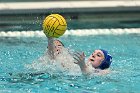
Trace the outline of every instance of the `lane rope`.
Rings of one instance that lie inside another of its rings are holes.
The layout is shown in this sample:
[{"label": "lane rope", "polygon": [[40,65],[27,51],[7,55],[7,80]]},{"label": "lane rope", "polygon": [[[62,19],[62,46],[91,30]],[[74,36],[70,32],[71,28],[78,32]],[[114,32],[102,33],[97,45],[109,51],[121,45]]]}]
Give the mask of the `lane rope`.
[{"label": "lane rope", "polygon": [[[64,36],[73,35],[78,36],[82,36],[97,35],[115,35],[130,34],[140,34],[140,28],[128,28],[122,29],[119,28],[115,29],[81,29],[71,30],[67,30],[64,35]],[[45,33],[44,35],[43,31],[0,31],[0,37],[45,37]]]}]

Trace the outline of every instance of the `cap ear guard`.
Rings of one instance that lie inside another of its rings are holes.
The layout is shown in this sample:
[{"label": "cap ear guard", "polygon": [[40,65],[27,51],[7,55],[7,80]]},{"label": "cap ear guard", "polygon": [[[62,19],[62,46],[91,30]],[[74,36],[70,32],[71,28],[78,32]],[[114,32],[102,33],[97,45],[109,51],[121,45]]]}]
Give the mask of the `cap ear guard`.
[{"label": "cap ear guard", "polygon": [[104,59],[101,64],[100,64],[98,68],[102,69],[103,70],[109,68],[112,62],[112,56],[110,55],[109,54],[106,50],[100,49],[104,54]]}]

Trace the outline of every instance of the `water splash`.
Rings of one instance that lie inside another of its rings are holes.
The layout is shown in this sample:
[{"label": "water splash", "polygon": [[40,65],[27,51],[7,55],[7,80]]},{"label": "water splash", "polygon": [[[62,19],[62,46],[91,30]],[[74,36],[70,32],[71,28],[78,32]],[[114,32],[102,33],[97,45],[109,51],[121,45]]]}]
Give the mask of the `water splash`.
[{"label": "water splash", "polygon": [[58,55],[57,54],[56,60],[50,60],[47,54],[46,54],[42,56],[38,59],[36,60],[31,64],[26,64],[25,67],[29,68],[27,69],[32,69],[36,70],[40,72],[40,71],[46,73],[54,74],[59,73],[66,75],[81,75],[81,71],[79,66],[76,64],[74,62],[73,56],[70,54],[68,49],[64,48],[63,48],[62,52]]}]

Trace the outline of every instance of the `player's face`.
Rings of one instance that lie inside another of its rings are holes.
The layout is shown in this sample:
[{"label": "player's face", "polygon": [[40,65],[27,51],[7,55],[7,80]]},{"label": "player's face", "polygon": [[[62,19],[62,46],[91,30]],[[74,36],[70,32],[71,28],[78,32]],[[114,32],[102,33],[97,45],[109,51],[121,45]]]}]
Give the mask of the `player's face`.
[{"label": "player's face", "polygon": [[61,53],[62,47],[63,49],[63,45],[59,40],[56,40],[54,41],[55,49],[54,51],[58,54]]},{"label": "player's face", "polygon": [[100,50],[95,50],[90,56],[88,60],[88,62],[91,62],[93,67],[95,68],[99,66],[102,62],[104,59],[104,55],[102,51]]}]

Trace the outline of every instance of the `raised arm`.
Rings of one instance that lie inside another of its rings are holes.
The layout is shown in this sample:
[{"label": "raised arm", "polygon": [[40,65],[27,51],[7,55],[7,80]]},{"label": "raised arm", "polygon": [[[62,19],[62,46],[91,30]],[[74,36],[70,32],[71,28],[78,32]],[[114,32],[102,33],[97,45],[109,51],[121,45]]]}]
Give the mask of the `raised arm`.
[{"label": "raised arm", "polygon": [[55,49],[54,42],[54,38],[52,37],[47,37],[48,39],[48,53],[50,57],[50,59],[55,59],[54,50],[55,50],[54,47]]},{"label": "raised arm", "polygon": [[83,74],[85,75],[89,74],[88,67],[85,62],[85,56],[84,52],[81,54],[77,52],[77,54],[76,52],[74,58],[77,62],[74,63],[77,64],[78,64]]}]

